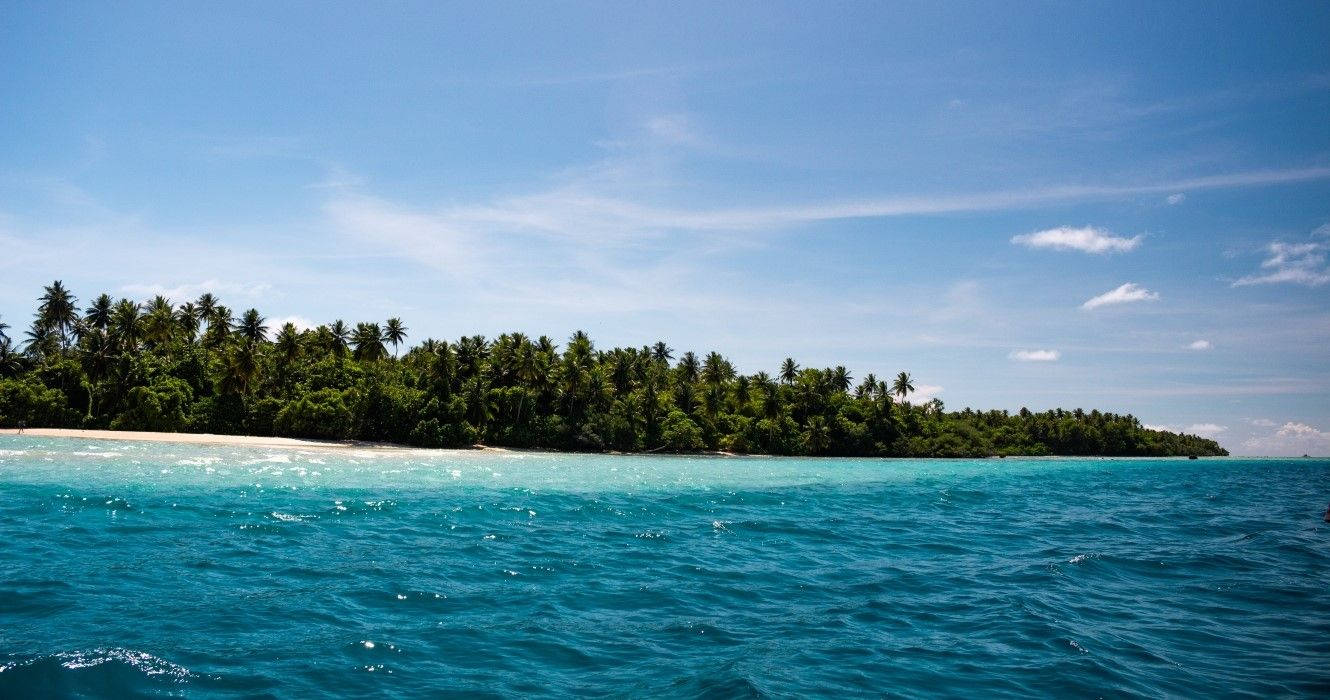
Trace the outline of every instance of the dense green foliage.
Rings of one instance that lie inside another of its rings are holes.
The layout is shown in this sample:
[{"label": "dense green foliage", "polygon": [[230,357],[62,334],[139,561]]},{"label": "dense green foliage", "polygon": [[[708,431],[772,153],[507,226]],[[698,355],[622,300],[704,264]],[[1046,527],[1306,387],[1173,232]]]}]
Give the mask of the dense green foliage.
[{"label": "dense green foliage", "polygon": [[289,323],[272,330],[256,309],[245,311],[239,320],[210,293],[178,307],[160,296],[143,305],[102,295],[83,310],[59,281],[44,289],[36,316],[20,352],[0,322],[0,426],[72,427],[201,432],[383,441],[435,447],[483,444],[576,450],[675,451],[724,450],[743,453],[951,457],[997,455],[1226,455],[1213,440],[1143,428],[1134,417],[1090,411],[946,412],[937,398],[917,405],[908,402],[914,383],[904,371],[888,382],[869,375],[855,387],[846,368],[801,368],[789,358],[777,374],[741,375],[720,353],[675,355],[667,345],[600,350],[579,330],[561,351],[548,336],[533,340],[517,332],[490,341],[475,335],[452,342],[427,340],[397,356],[408,330],[399,319],[349,326],[341,321],[301,331]]}]

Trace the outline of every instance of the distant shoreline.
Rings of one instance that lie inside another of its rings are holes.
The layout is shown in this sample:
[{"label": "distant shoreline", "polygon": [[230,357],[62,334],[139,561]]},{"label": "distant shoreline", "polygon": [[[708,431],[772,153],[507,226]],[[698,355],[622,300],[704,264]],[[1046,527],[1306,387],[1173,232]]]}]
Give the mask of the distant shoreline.
[{"label": "distant shoreline", "polygon": [[[51,428],[0,428],[0,436],[21,436],[98,440],[153,442],[260,448],[318,449],[341,450],[371,450],[387,452],[479,452],[500,453],[523,452],[545,452],[561,454],[579,454],[560,450],[510,448],[479,445],[469,448],[428,448],[390,443],[347,440],[342,441],[242,435]],[[1079,456],[1053,455],[1031,456],[1011,456],[1015,459],[1129,459],[1133,457],[1117,457],[1109,455],[1085,455]],[[718,451],[702,451],[682,454],[687,456],[744,457],[777,457],[776,455],[746,454]],[[653,454],[644,452],[608,451],[588,454],[630,455]],[[1169,457],[1135,457],[1143,459],[1165,459]],[[937,459],[916,457],[903,459]],[[1170,457],[1173,459],[1186,459],[1186,457]]]},{"label": "distant shoreline", "polygon": [[[327,449],[368,449],[388,451],[410,451],[422,449],[388,443],[302,439],[278,437],[192,433],[71,429],[55,428],[33,428],[21,429],[8,428],[0,430],[0,435],[106,440],[156,442],[170,442],[201,445],[218,445],[244,447],[310,448]],[[492,451],[506,451],[499,448],[483,448]]]}]

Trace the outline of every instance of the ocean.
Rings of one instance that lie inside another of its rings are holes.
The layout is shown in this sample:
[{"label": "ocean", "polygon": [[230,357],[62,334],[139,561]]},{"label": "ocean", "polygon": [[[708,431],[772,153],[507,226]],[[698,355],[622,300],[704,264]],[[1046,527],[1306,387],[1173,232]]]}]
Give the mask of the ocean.
[{"label": "ocean", "polygon": [[618,697],[995,696],[1324,696],[1330,693],[1330,524],[1321,521],[1330,499],[1330,461],[1307,459],[1065,459],[913,460],[748,458],[254,448],[0,436],[0,696],[8,697],[611,696]]}]

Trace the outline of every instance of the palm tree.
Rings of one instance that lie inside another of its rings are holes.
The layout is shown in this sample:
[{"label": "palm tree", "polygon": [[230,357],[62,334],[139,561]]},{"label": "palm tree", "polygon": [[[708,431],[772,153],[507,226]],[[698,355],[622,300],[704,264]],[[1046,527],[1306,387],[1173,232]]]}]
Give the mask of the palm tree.
[{"label": "palm tree", "polygon": [[229,339],[233,324],[233,318],[229,308],[222,305],[215,305],[208,319],[208,329],[204,337],[205,345],[217,347],[223,344]]},{"label": "palm tree", "polygon": [[892,392],[904,400],[909,393],[915,391],[915,387],[912,382],[912,377],[906,372],[900,372],[895,379],[892,385]]},{"label": "palm tree", "polygon": [[662,341],[658,341],[651,349],[651,358],[657,362],[666,363],[673,359],[673,349],[668,347],[666,343]]},{"label": "palm tree", "polygon": [[132,352],[138,349],[138,344],[142,337],[142,328],[140,310],[137,304],[126,299],[121,299],[116,305],[112,313],[109,329],[116,348],[121,352]]},{"label": "palm tree", "polygon": [[280,357],[287,363],[293,362],[299,354],[300,347],[299,342],[299,333],[293,322],[287,322],[281,328],[276,338],[275,344]]},{"label": "palm tree", "polygon": [[387,320],[383,333],[383,339],[392,344],[394,357],[396,357],[399,344],[405,340],[407,336],[407,329],[399,318],[394,317]]},{"label": "palm tree", "polygon": [[691,383],[696,381],[699,375],[699,363],[697,357],[692,351],[687,351],[680,359],[677,368],[683,380],[687,383]]},{"label": "palm tree", "polygon": [[0,342],[7,342],[10,340],[9,336],[4,331],[9,328],[9,325],[0,321]]},{"label": "palm tree", "polygon": [[782,364],[779,376],[782,383],[792,384],[798,376],[799,365],[791,358],[786,358]]},{"label": "palm tree", "polygon": [[856,389],[855,396],[860,399],[867,398],[871,398],[877,386],[878,382],[875,374],[870,372]]},{"label": "palm tree", "polygon": [[23,358],[14,348],[10,339],[7,336],[0,340],[0,377],[17,377],[23,368]]},{"label": "palm tree", "polygon": [[351,335],[351,331],[341,319],[338,319],[328,328],[331,344],[329,349],[335,357],[339,358],[344,356],[348,347]]},{"label": "palm tree", "polygon": [[831,382],[834,388],[842,393],[847,392],[851,386],[852,378],[848,370],[843,366],[838,366],[831,372]]},{"label": "palm tree", "polygon": [[113,302],[110,296],[104,293],[96,299],[90,307],[86,310],[84,319],[86,323],[95,329],[105,331],[110,324],[113,307]]},{"label": "palm tree", "polygon": [[717,386],[733,378],[735,373],[732,365],[717,352],[713,351],[708,354],[703,364],[701,375],[706,383]]},{"label": "palm tree", "polygon": [[265,324],[265,320],[256,309],[251,308],[243,314],[238,330],[241,336],[246,340],[248,344],[252,345],[265,338],[268,328]]},{"label": "palm tree", "polygon": [[50,285],[43,288],[43,293],[40,299],[41,303],[38,310],[38,321],[52,331],[58,333],[60,343],[64,346],[68,345],[71,332],[75,327],[79,318],[76,307],[76,301],[68,289],[64,287],[61,281],[57,280]]},{"label": "palm tree", "polygon": [[176,329],[176,318],[172,307],[167,300],[161,297],[157,297],[144,319],[145,335],[148,341],[152,343],[154,347],[165,347],[173,336]]},{"label": "palm tree", "polygon": [[200,325],[200,317],[198,307],[192,302],[187,302],[179,307],[176,318],[179,330],[183,333],[186,341],[191,344],[195,341]]},{"label": "palm tree", "polygon": [[220,304],[219,300],[211,293],[203,293],[196,302],[198,317],[202,320],[210,321],[215,310]]},{"label": "palm tree", "polygon": [[56,332],[39,317],[38,317],[26,333],[25,350],[28,356],[39,362],[58,350],[59,337]]},{"label": "palm tree", "polygon": [[356,360],[365,361],[379,360],[387,356],[387,351],[383,344],[383,334],[379,324],[362,322],[357,324],[350,343],[354,346],[354,356]]}]

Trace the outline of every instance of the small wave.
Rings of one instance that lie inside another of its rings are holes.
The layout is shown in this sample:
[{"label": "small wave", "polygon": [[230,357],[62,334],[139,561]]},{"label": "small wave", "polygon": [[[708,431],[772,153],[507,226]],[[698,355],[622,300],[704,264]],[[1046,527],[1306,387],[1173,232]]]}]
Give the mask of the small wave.
[{"label": "small wave", "polygon": [[180,466],[208,466],[220,462],[222,458],[216,457],[200,457],[202,458],[186,459],[181,459],[175,462],[175,465]]},{"label": "small wave", "polygon": [[270,513],[270,517],[283,522],[300,522],[315,519],[319,516],[310,514],[311,515],[288,514],[274,511]]},{"label": "small wave", "polygon": [[108,451],[72,451],[66,454],[73,456],[96,457],[101,457],[106,458],[123,456],[124,452]]},{"label": "small wave", "polygon": [[146,652],[123,648],[98,648],[84,651],[61,652],[37,657],[0,660],[0,696],[15,697],[96,696],[119,697],[135,697],[143,695],[148,684],[165,683],[173,685],[184,684],[196,676],[189,669]]},{"label": "small wave", "polygon": [[16,450],[0,449],[0,457],[17,456],[21,456],[29,454],[27,450]]},{"label": "small wave", "polygon": [[279,454],[275,455],[271,455],[263,458],[257,458],[243,461],[241,464],[247,466],[265,463],[274,463],[287,464],[291,461],[288,455]]}]

